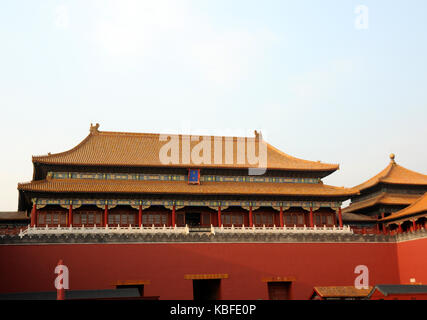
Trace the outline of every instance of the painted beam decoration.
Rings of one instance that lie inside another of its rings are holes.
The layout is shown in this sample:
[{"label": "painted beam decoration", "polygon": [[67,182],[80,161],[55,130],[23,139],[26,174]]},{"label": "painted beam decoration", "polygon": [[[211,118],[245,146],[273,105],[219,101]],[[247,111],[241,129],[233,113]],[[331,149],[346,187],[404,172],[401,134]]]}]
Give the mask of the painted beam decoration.
[{"label": "painted beam decoration", "polygon": [[188,206],[188,207],[201,206],[215,208],[219,207],[223,208],[228,207],[238,207],[249,208],[251,205],[253,208],[262,207],[271,207],[277,210],[281,207],[284,211],[292,207],[301,207],[308,211],[310,207],[316,209],[323,207],[331,208],[336,210],[341,206],[341,202],[315,202],[293,201],[240,201],[226,200],[222,201],[200,200],[169,200],[147,199],[131,200],[121,199],[117,200],[95,199],[55,199],[39,198],[31,200],[36,204],[37,209],[43,208],[47,205],[58,205],[67,207],[71,205],[76,208],[85,205],[94,205],[104,209],[106,205],[111,208],[121,205],[126,205],[137,209],[140,206],[147,208],[151,206],[159,206],[170,207],[174,206],[182,208]]},{"label": "painted beam decoration", "polygon": [[[190,169],[188,177],[184,175],[164,174],[135,174],[113,173],[91,173],[69,172],[49,172],[51,179],[84,179],[107,180],[115,180],[158,181],[188,181],[194,183],[192,180],[202,182],[239,182],[262,183],[306,183],[315,184],[320,183],[321,179],[319,178],[303,178],[281,177],[268,177],[246,176],[232,176],[210,175],[206,175],[200,176],[200,169]],[[198,172],[198,177],[196,177],[196,172]]]}]

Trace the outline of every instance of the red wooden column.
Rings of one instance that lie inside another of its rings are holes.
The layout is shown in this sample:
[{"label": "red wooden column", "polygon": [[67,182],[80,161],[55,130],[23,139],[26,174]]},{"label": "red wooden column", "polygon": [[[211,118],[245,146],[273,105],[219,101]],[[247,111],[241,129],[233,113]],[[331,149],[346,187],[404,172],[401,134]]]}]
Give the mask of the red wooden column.
[{"label": "red wooden column", "polygon": [[[386,233],[386,228],[384,223],[382,223],[382,230],[385,235]],[[384,212],[381,213],[382,219],[384,218]]]},{"label": "red wooden column", "polygon": [[142,205],[139,205],[138,221],[138,226],[141,227],[142,225]]},{"label": "red wooden column", "polygon": [[412,222],[413,222],[413,230],[416,231],[417,229],[416,223],[414,219]]},{"label": "red wooden column", "polygon": [[221,227],[221,222],[222,224],[221,217],[221,206],[218,206],[218,227]]},{"label": "red wooden column", "polygon": [[282,228],[284,227],[283,212],[283,208],[284,207],[280,206],[280,214],[279,218],[280,222],[280,227]]},{"label": "red wooden column", "polygon": [[250,206],[249,209],[249,226],[252,227],[253,227],[253,219],[252,206]]},{"label": "red wooden column", "polygon": [[309,220],[310,224],[311,229],[312,228],[314,227],[313,218],[313,211],[311,206],[310,208],[310,217],[309,215],[310,221]]},{"label": "red wooden column", "polygon": [[342,214],[342,210],[340,206],[338,210],[338,211],[339,227],[341,228],[343,227]]},{"label": "red wooden column", "polygon": [[72,224],[73,218],[72,220],[73,214],[73,207],[71,203],[69,207],[68,218],[67,225],[68,227],[72,226]]},{"label": "red wooden column", "polygon": [[173,205],[172,210],[172,227],[175,227],[176,223],[176,209],[175,205]]},{"label": "red wooden column", "polygon": [[398,233],[402,233],[402,230],[401,223],[398,223]]},{"label": "red wooden column", "polygon": [[[65,300],[65,290],[63,285],[64,283],[64,279],[63,279],[59,282],[63,282],[62,283],[61,289],[57,289],[57,300]],[[57,266],[63,265],[63,263],[62,259],[58,262]]]},{"label": "red wooden column", "polygon": [[108,205],[105,205],[104,216],[104,227],[108,225]]},{"label": "red wooden column", "polygon": [[31,214],[31,221],[30,223],[31,227],[34,227],[36,223],[36,205],[34,202]]}]

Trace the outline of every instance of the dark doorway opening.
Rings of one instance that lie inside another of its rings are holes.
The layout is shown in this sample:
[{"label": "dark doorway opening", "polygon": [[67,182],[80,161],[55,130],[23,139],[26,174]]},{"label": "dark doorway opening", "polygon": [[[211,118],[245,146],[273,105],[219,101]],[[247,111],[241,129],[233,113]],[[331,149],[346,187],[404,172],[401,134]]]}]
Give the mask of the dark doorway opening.
[{"label": "dark doorway opening", "polygon": [[185,220],[186,224],[190,227],[200,227],[201,223],[201,215],[200,213],[188,212],[185,215]]},{"label": "dark doorway opening", "polygon": [[291,282],[268,282],[268,290],[269,300],[290,300],[290,296]]},{"label": "dark doorway opening", "polygon": [[220,293],[221,279],[209,279],[205,280],[193,280],[193,298],[195,301],[208,300],[220,300]]}]

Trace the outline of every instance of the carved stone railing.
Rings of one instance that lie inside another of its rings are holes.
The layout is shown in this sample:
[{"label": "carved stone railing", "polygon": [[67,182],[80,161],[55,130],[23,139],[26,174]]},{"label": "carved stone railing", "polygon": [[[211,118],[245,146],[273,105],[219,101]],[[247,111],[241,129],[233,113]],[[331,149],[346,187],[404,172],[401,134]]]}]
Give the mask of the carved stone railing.
[{"label": "carved stone railing", "polygon": [[244,225],[241,227],[234,227],[233,225],[230,227],[225,227],[223,226],[219,227],[215,227],[211,226],[211,233],[215,234],[226,233],[281,233],[279,234],[287,233],[291,234],[300,233],[315,233],[320,234],[331,233],[338,234],[336,233],[352,234],[353,232],[349,226],[345,226],[341,228],[336,226],[330,227],[315,227],[305,227],[307,226],[301,227],[275,227],[277,226],[269,227],[254,227],[245,227]]},{"label": "carved stone railing", "polygon": [[155,227],[154,225],[150,227],[131,227],[133,226],[125,227],[108,227],[110,226],[102,227],[85,227],[84,225],[81,227],[60,227],[62,226],[54,227],[29,227],[19,232],[19,236],[21,239],[25,236],[40,235],[87,235],[92,234],[96,235],[115,234],[188,234],[189,230],[188,226],[182,227]]},{"label": "carved stone railing", "polygon": [[[155,227],[154,225],[150,227],[131,227],[108,227],[84,227],[60,227],[29,227],[19,232],[19,236],[21,239],[26,236],[47,235],[61,236],[62,235],[95,235],[118,234],[122,235],[129,234],[189,234],[191,229],[187,226],[183,227]],[[258,233],[281,234],[302,234],[306,233],[327,234],[354,234],[349,226],[345,226],[341,228],[336,226],[330,227],[295,227],[264,227],[245,227],[244,225],[240,227],[223,227],[215,227],[211,225],[210,232],[212,235],[219,234],[245,233],[250,234]]]}]

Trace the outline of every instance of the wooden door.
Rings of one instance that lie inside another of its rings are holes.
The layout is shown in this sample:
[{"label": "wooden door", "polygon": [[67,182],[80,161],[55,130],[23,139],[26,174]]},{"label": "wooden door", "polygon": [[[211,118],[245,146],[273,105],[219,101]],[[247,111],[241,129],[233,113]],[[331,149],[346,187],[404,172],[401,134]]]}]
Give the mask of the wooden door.
[{"label": "wooden door", "polygon": [[268,282],[268,289],[269,299],[272,300],[289,300],[290,298],[290,288],[291,282]]}]

